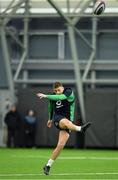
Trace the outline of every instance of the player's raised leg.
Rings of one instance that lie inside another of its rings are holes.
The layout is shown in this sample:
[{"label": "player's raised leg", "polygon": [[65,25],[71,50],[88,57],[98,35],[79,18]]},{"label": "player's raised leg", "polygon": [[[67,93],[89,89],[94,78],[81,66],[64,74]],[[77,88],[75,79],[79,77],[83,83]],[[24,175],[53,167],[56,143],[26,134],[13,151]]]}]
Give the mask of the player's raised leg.
[{"label": "player's raised leg", "polygon": [[61,129],[68,129],[74,131],[85,132],[85,131],[91,124],[92,123],[88,122],[81,126],[78,126],[74,124],[70,121],[67,119],[66,118],[62,119],[59,123],[59,125]]}]

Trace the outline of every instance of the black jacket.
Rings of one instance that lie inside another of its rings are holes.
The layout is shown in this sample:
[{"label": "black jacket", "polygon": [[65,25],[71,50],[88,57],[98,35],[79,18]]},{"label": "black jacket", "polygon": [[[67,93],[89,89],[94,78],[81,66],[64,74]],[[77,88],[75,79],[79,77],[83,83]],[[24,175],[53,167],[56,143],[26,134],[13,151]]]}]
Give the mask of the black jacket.
[{"label": "black jacket", "polygon": [[14,129],[18,129],[19,128],[21,123],[21,119],[19,114],[16,110],[16,112],[9,111],[6,115],[5,118],[5,122],[8,128],[9,129],[13,130]]}]

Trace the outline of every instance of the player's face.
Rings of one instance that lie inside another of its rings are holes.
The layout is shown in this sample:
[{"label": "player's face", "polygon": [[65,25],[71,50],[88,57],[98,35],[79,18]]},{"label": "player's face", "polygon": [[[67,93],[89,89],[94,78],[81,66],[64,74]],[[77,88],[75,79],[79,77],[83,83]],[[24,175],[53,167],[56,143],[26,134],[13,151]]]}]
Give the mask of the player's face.
[{"label": "player's face", "polygon": [[62,94],[64,90],[64,87],[62,86],[59,87],[54,89],[54,93],[57,94]]}]

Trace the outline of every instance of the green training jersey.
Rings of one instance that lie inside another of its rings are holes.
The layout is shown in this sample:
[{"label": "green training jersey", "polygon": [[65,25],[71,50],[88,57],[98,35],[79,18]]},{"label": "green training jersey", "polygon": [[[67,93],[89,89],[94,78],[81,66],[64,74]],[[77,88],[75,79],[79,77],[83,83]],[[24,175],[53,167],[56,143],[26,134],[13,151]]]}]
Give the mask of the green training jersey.
[{"label": "green training jersey", "polygon": [[73,92],[71,88],[65,88],[63,94],[60,94],[56,95],[58,94],[47,95],[47,97],[49,100],[49,107],[48,105],[49,109],[48,107],[49,113],[49,119],[52,119],[54,114],[60,115],[68,119],[68,120],[73,121],[74,119],[75,102],[75,97]]}]

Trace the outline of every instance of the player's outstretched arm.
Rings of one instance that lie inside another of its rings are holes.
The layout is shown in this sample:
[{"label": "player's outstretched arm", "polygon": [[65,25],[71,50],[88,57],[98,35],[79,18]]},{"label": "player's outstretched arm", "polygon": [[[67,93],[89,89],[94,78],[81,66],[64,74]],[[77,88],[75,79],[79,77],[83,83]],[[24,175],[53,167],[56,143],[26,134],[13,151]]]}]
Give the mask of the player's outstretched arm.
[{"label": "player's outstretched arm", "polygon": [[42,93],[37,93],[37,95],[40,99],[45,98],[48,96]]},{"label": "player's outstretched arm", "polygon": [[50,100],[54,100],[54,101],[67,99],[67,97],[63,94],[58,94],[60,95],[54,94],[56,95],[48,94],[47,95],[42,93],[37,93],[37,95],[40,99],[45,98],[46,98]]}]

